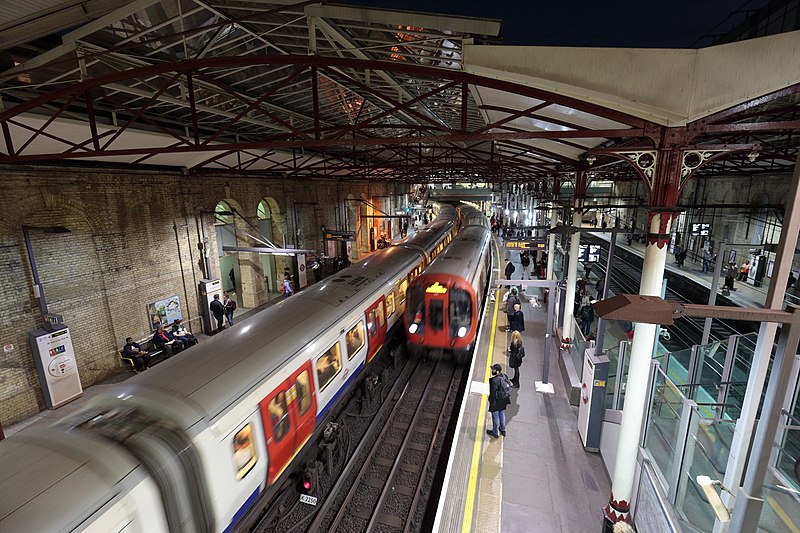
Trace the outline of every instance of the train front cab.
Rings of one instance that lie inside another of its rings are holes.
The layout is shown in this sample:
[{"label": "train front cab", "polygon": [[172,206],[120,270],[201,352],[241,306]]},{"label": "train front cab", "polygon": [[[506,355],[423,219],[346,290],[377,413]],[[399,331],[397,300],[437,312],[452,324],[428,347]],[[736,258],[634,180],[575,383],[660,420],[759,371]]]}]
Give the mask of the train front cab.
[{"label": "train front cab", "polygon": [[452,351],[460,361],[471,349],[475,338],[477,327],[476,304],[475,294],[471,285],[461,278],[449,276],[423,276],[415,281],[408,290],[406,310],[406,328],[409,347],[415,352],[440,349]]}]

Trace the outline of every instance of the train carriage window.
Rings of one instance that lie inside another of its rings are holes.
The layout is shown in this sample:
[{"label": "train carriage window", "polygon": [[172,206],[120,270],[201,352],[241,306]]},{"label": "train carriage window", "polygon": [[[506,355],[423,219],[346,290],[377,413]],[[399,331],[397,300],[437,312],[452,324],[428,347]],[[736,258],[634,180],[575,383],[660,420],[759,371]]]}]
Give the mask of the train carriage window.
[{"label": "train carriage window", "polygon": [[390,292],[386,297],[387,317],[391,317],[395,311],[395,299],[394,292]]},{"label": "train carriage window", "polygon": [[257,462],[257,453],[252,431],[252,425],[248,423],[236,433],[232,440],[233,456],[233,461],[237,470],[236,479],[240,480],[250,472]]},{"label": "train carriage window", "polygon": [[398,303],[403,304],[406,299],[406,294],[408,286],[408,280],[404,279],[400,284],[398,290]]},{"label": "train carriage window", "polygon": [[443,327],[443,323],[444,319],[443,314],[443,301],[434,299],[429,299],[429,323],[430,327],[434,330],[441,330]]},{"label": "train carriage window", "polygon": [[367,319],[367,327],[368,333],[370,337],[374,336],[377,332],[376,319],[376,312],[374,309],[369,312]]},{"label": "train carriage window", "polygon": [[288,411],[286,401],[286,395],[285,391],[279,391],[268,404],[268,410],[270,414],[270,420],[273,426],[273,433],[276,441],[282,440],[289,431],[291,423],[289,419]]},{"label": "train carriage window", "polygon": [[385,325],[385,314],[384,305],[382,301],[377,307],[376,309],[378,322],[378,326],[383,329]]},{"label": "train carriage window", "polygon": [[309,374],[307,370],[298,375],[295,381],[295,389],[297,397],[299,413],[301,416],[305,414],[311,406],[312,402],[311,395],[311,389],[309,381]]},{"label": "train carriage window", "polygon": [[326,388],[326,387],[341,370],[342,366],[340,346],[338,341],[317,360],[316,366],[320,392]]},{"label": "train carriage window", "polygon": [[360,321],[346,333],[346,343],[348,359],[352,359],[364,344],[364,337],[363,333],[364,325],[364,321]]},{"label": "train carriage window", "polygon": [[463,289],[453,288],[449,294],[448,318],[449,328],[449,334],[451,338],[458,337],[464,337],[471,327],[472,319],[472,301],[469,293]]}]

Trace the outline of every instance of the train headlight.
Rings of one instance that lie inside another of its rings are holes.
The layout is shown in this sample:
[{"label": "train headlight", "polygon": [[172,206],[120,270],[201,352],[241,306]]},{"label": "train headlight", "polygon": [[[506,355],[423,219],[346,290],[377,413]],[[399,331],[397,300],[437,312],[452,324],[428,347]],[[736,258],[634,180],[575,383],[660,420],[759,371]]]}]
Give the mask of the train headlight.
[{"label": "train headlight", "polygon": [[417,332],[418,328],[418,324],[414,323],[409,326],[409,333],[414,334]]},{"label": "train headlight", "polygon": [[467,332],[467,328],[463,326],[458,329],[457,334],[458,337],[461,338],[465,337],[465,336]]}]

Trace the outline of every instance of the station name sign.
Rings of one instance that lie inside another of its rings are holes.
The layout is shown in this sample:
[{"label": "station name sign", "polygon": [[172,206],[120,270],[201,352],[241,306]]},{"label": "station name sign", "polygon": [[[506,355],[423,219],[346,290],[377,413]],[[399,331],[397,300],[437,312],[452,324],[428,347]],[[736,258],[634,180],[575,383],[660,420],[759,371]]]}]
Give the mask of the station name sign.
[{"label": "station name sign", "polygon": [[547,244],[543,241],[521,240],[505,240],[505,247],[508,249],[516,249],[523,250],[527,249],[536,250],[544,250]]}]

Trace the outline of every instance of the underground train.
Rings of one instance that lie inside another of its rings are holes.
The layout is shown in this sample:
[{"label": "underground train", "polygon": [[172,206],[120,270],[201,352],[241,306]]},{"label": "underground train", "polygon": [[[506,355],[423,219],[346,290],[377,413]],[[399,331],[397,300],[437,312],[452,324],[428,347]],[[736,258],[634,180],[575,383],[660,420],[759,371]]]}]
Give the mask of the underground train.
[{"label": "underground train", "polygon": [[316,441],[339,398],[356,382],[355,378],[376,355],[394,324],[401,325],[408,284],[454,239],[463,213],[454,207],[443,205],[434,221],[403,240],[215,336],[201,344],[94,397],[81,411],[47,428],[26,430],[0,443],[0,531],[172,532],[226,532],[234,530],[249,511],[290,481],[290,465],[309,440]]},{"label": "underground train", "polygon": [[413,353],[450,353],[457,363],[466,363],[475,343],[481,309],[484,302],[491,266],[490,242],[491,238],[489,224],[485,216],[475,208],[467,207],[462,210],[461,230],[450,245],[417,277],[409,284],[404,322],[409,350]]}]

